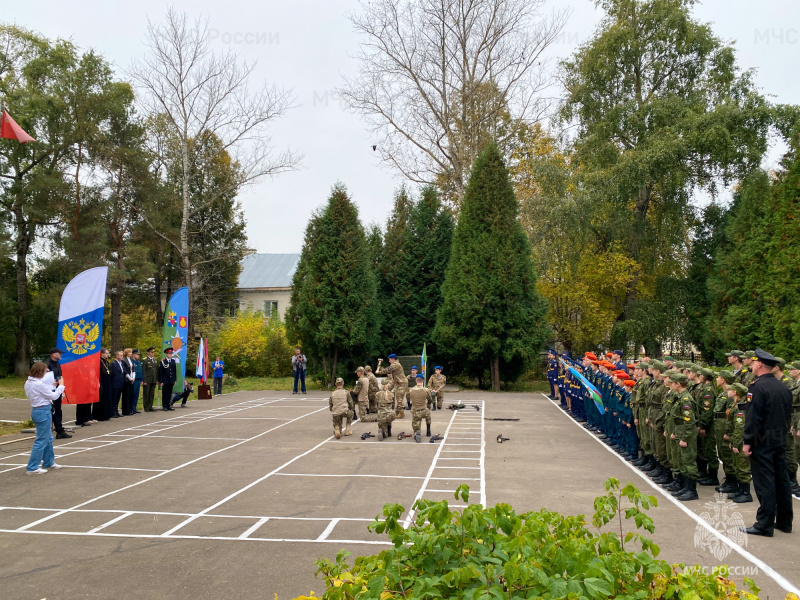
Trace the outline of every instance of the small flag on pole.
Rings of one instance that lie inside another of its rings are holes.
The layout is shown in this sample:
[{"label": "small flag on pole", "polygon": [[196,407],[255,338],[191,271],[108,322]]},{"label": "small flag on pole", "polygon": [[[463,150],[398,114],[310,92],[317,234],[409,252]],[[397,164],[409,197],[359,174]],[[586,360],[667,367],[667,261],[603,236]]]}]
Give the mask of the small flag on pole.
[{"label": "small flag on pole", "polygon": [[196,367],[196,375],[201,384],[205,384],[207,377],[207,355],[205,349],[205,342],[203,338],[201,338],[199,346]]},{"label": "small flag on pole", "polygon": [[426,343],[423,343],[423,348],[421,358],[421,372],[424,378],[426,375],[427,358],[426,349]]},{"label": "small flag on pole", "polygon": [[36,140],[22,129],[10,116],[7,111],[3,110],[0,119],[0,138],[14,139],[21,143],[28,143]]}]

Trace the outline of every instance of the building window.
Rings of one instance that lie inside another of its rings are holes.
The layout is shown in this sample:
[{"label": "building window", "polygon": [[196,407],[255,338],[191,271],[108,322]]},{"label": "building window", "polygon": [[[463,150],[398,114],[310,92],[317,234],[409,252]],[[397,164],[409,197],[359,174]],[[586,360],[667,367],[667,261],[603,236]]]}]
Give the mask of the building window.
[{"label": "building window", "polygon": [[265,316],[270,317],[278,314],[278,301],[264,301],[264,310]]}]

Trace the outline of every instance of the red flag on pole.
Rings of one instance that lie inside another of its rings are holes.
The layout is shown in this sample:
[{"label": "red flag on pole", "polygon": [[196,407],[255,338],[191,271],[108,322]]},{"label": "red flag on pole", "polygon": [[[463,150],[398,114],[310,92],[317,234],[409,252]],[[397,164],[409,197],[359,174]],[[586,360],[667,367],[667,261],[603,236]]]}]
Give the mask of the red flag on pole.
[{"label": "red flag on pole", "polygon": [[10,116],[4,109],[0,118],[0,138],[5,138],[17,140],[21,143],[28,143],[36,140],[24,131]]}]

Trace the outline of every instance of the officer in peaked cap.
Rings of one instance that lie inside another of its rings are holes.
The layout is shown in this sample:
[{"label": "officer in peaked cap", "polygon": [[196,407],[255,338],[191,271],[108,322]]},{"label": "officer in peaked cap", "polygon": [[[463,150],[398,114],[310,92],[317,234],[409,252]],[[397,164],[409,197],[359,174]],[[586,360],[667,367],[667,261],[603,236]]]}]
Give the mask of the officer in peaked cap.
[{"label": "officer in peaked cap", "polygon": [[787,533],[792,531],[793,510],[786,455],[786,433],[790,425],[792,399],[790,390],[775,377],[771,370],[779,363],[774,356],[761,349],[755,349],[752,359],[752,372],[756,378],[749,388],[750,406],[746,414],[743,438],[743,451],[750,459],[753,484],[760,504],[754,525],[745,529],[748,534],[772,537],[775,529]]}]

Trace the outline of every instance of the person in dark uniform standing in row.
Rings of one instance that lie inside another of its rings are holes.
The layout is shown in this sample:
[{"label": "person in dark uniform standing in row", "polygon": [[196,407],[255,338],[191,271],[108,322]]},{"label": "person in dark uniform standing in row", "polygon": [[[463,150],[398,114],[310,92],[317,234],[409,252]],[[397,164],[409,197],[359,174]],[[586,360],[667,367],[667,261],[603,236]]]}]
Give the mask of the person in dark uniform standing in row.
[{"label": "person in dark uniform standing in row", "polygon": [[[59,395],[57,399],[52,401],[52,416],[53,426],[56,432],[56,439],[65,439],[73,437],[65,431],[62,422],[62,403],[63,395]],[[49,371],[53,372],[54,376],[54,385],[62,385],[62,370],[59,362],[62,352],[59,348],[55,347],[50,350],[50,356],[47,362],[47,367]]]},{"label": "person in dark uniform standing in row", "polygon": [[549,398],[552,400],[556,400],[556,388],[558,384],[558,363],[556,350],[552,349],[548,349],[548,365],[547,376],[550,387],[550,393]]},{"label": "person in dark uniform standing in row", "polygon": [[158,362],[154,356],[155,347],[152,346],[147,349],[147,356],[142,362],[142,378],[143,400],[143,410],[146,412],[153,412],[155,389],[159,381],[158,374]]},{"label": "person in dark uniform standing in row", "polygon": [[171,405],[174,385],[177,380],[177,364],[172,356],[173,352],[173,348],[169,347],[164,351],[165,357],[160,361],[158,372],[159,387],[162,389],[162,411],[174,410]]},{"label": "person in dark uniform standing in row", "polygon": [[754,525],[745,529],[747,534],[772,537],[775,528],[786,533],[791,533],[793,519],[792,496],[787,468],[786,439],[791,420],[792,399],[790,390],[775,377],[772,371],[778,362],[774,356],[758,348],[754,353],[750,369],[757,379],[749,386],[750,406],[746,413],[743,440],[743,453],[749,457],[753,484],[760,504]]},{"label": "person in dark uniform standing in row", "polygon": [[99,397],[98,402],[93,404],[93,418],[98,421],[106,421],[110,419],[112,412],[111,404],[112,392],[112,388],[110,366],[108,362],[109,354],[109,350],[103,347],[100,352],[99,387]]}]

